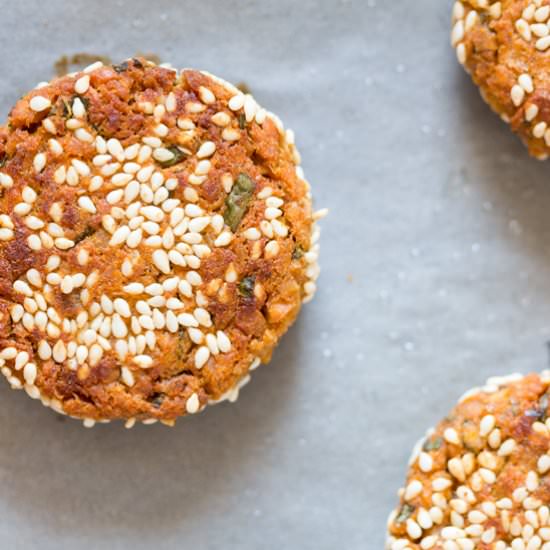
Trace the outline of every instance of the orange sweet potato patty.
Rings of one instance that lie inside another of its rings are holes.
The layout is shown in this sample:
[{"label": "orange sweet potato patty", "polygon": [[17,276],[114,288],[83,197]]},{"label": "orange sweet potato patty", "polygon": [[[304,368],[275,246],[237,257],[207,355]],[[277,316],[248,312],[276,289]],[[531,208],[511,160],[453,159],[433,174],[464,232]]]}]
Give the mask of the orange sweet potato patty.
[{"label": "orange sweet potato patty", "polygon": [[550,372],[523,377],[515,376],[490,380],[486,387],[469,392],[441,423],[417,446],[412,457],[405,488],[400,491],[400,504],[390,517],[387,550],[548,550],[550,544]]},{"label": "orange sweet potato patty", "polygon": [[309,186],[303,178],[291,131],[285,132],[278,119],[258,106],[253,98],[214,76],[194,70],[175,71],[137,58],[112,67],[95,64],[81,72],[59,78],[30,92],[15,104],[0,138],[0,369],[13,388],[24,388],[28,395],[91,426],[96,421],[125,419],[129,427],[136,421],[173,423],[176,417],[201,410],[207,403],[234,396],[251,368],[268,361],[277,342],[297,316],[301,303],[312,298],[318,273],[315,216],[312,212]]}]

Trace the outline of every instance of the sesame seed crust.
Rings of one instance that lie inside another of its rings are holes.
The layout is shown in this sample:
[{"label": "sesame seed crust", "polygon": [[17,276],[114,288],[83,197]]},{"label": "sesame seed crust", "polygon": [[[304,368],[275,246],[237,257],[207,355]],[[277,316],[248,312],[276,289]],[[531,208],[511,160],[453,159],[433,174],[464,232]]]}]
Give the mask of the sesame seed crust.
[{"label": "sesame seed crust", "polygon": [[213,75],[195,70],[174,71],[136,57],[117,66],[98,66],[54,80],[23,97],[11,111],[8,125],[0,131],[0,370],[14,389],[25,389],[28,395],[59,412],[84,420],[84,426],[121,418],[129,428],[137,422],[173,424],[178,416],[197,413],[209,403],[235,399],[255,366],[268,361],[277,342],[297,316],[302,303],[312,299],[318,274],[318,221],[326,211],[312,212],[309,186],[303,175],[292,132],[284,129],[278,118],[261,108],[252,97]]},{"label": "sesame seed crust", "polygon": [[520,137],[526,145],[531,155],[542,160],[546,159],[550,151],[550,77],[547,69],[550,50],[550,4],[548,0],[464,0],[453,3],[451,43],[455,49],[458,59],[480,89],[482,97]]},{"label": "sesame seed crust", "polygon": [[489,550],[549,550],[550,543],[550,371],[539,374],[490,379],[486,386],[468,392],[450,414],[415,447],[411,459],[406,485],[399,492],[400,503],[388,520],[389,537],[386,546],[387,550],[472,550],[476,549]]}]

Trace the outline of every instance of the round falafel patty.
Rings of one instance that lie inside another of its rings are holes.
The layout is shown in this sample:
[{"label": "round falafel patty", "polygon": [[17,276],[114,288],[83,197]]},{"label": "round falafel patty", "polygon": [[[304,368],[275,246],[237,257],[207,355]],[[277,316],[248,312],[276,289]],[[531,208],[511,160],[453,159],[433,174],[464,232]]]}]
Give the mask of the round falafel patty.
[{"label": "round falafel patty", "polygon": [[458,59],[480,89],[482,97],[521,138],[528,147],[530,154],[540,159],[546,159],[550,151],[550,75],[548,57],[550,53],[550,5],[548,0],[462,0],[454,3],[451,42],[456,51]]},{"label": "round falafel patty", "polygon": [[550,375],[548,371],[541,374],[490,379],[485,387],[468,392],[450,414],[417,445],[413,454],[405,488],[399,491],[400,505],[390,516],[387,548],[391,550],[475,550],[549,550],[550,544]]},{"label": "round falafel patty", "polygon": [[92,65],[85,70],[42,84],[18,101],[0,138],[0,367],[10,384],[59,412],[83,419],[86,426],[113,419],[125,419],[129,428],[137,421],[173,423],[178,416],[201,411],[209,402],[235,398],[251,369],[269,360],[276,343],[297,316],[302,302],[312,299],[319,270],[316,221],[323,213],[312,214],[309,187],[303,176],[293,138],[276,117],[258,106],[252,96],[209,74],[194,70],[175,71],[138,58],[114,66]]}]

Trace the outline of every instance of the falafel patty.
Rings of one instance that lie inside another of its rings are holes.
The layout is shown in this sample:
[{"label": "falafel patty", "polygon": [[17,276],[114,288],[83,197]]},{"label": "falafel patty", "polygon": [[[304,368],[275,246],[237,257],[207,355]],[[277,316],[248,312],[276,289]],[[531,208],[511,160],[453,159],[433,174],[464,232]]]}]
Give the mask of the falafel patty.
[{"label": "falafel patty", "polygon": [[530,154],[540,159],[546,159],[550,151],[550,76],[548,61],[550,53],[550,5],[548,0],[462,0],[454,3],[452,18],[453,22],[451,41],[459,61],[479,87],[483,98],[491,107],[521,138],[528,148]]},{"label": "falafel patty", "polygon": [[312,298],[319,270],[316,219],[324,213],[312,214],[309,185],[304,179],[291,130],[285,132],[279,119],[258,106],[252,96],[209,74],[194,70],[177,71],[137,58],[112,67],[96,63],[81,71],[38,86],[16,103],[0,136],[0,367],[11,386],[59,412],[83,419],[85,425],[122,418],[130,428],[136,421],[172,423],[178,416],[196,413],[212,402],[234,398],[253,367],[268,361],[277,342],[297,316],[302,303]]},{"label": "falafel patty", "polygon": [[413,453],[405,488],[399,491],[400,505],[390,516],[387,548],[391,550],[420,549],[465,550],[550,549],[550,370],[539,375],[535,374],[524,377],[520,375],[490,379],[485,387],[468,392],[450,414],[418,444]]}]

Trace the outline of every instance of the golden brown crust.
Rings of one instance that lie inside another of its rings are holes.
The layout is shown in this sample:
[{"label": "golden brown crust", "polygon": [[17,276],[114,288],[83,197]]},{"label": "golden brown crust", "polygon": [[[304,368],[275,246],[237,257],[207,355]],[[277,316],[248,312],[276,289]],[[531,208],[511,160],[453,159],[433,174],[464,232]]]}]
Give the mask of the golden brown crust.
[{"label": "golden brown crust", "polygon": [[544,542],[550,540],[550,513],[548,507],[550,500],[550,418],[550,373],[503,380],[491,383],[489,387],[470,392],[414,451],[406,485],[400,492],[400,505],[390,517],[388,548],[392,550],[465,548],[472,549],[541,548]]},{"label": "golden brown crust", "polygon": [[[91,420],[128,419],[158,419],[167,422],[221,398],[244,378],[255,358],[268,362],[274,346],[298,314],[302,300],[313,294],[317,252],[311,237],[314,224],[307,182],[297,175],[298,153],[278,122],[255,104],[253,99],[212,76],[189,69],[179,74],[139,58],[114,67],[102,66],[57,79],[23,97],[11,111],[7,129],[0,131],[0,324],[0,358],[3,372],[14,388],[24,386],[30,396],[72,416]],[[237,204],[236,217],[228,218],[230,203]],[[243,187],[244,203],[234,194]]]},{"label": "golden brown crust", "polygon": [[546,158],[550,151],[550,73],[549,69],[550,43],[549,25],[550,21],[550,0],[508,0],[498,1],[464,0],[455,2],[453,10],[453,26],[451,41],[456,50],[458,58],[480,89],[482,96],[497,114],[502,117],[520,137],[527,146],[531,155],[541,159]]}]

